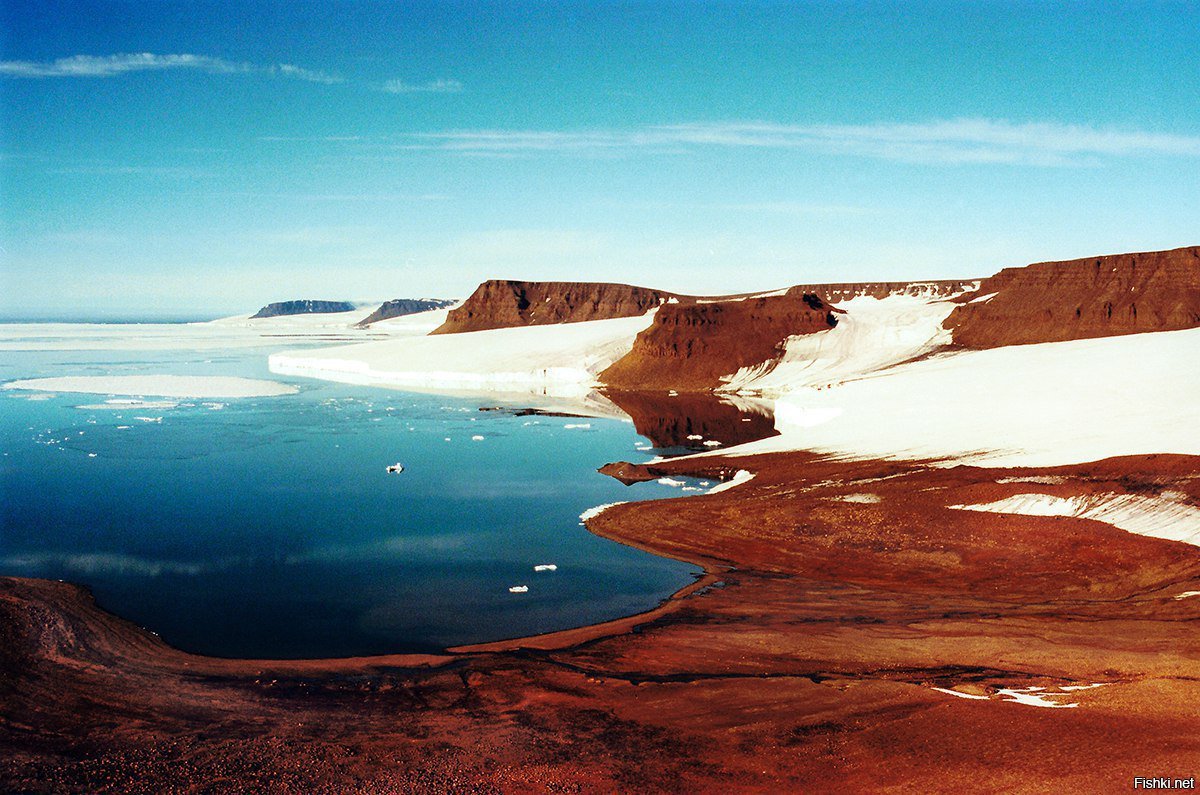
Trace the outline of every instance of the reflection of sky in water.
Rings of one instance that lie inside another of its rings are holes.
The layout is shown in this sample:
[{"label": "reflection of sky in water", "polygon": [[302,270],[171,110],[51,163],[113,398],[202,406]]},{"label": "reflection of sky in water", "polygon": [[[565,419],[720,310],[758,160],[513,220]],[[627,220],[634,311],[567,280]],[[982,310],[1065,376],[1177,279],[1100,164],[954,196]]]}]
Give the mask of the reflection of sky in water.
[{"label": "reflection of sky in water", "polygon": [[[690,580],[695,568],[598,539],[579,526],[578,513],[600,503],[680,493],[656,482],[628,488],[594,471],[607,460],[644,460],[634,444],[645,445],[628,422],[589,419],[589,428],[566,429],[572,418],[511,416],[477,409],[495,403],[305,381],[298,396],[218,400],[174,399],[174,408],[105,404],[107,396],[0,392],[1,573],[66,579],[90,585],[102,606],[159,632],[182,648],[230,656],[331,656],[425,649],[577,626],[647,609]],[[8,354],[4,379],[72,374],[172,372],[268,378],[263,350],[233,356],[208,352],[72,352]],[[558,572],[533,573],[535,563],[558,563]],[[407,470],[390,476],[385,466],[400,460]],[[531,586],[519,597],[506,590],[517,583]]]}]

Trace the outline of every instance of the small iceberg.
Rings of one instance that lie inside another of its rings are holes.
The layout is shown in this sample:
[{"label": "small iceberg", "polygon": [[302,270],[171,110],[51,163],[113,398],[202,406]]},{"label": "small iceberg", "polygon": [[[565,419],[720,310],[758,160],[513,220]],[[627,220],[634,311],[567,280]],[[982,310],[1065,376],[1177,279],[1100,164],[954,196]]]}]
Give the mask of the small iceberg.
[{"label": "small iceberg", "polygon": [[557,564],[538,564],[533,567],[534,572],[553,571],[557,570]]},{"label": "small iceberg", "polygon": [[388,465],[386,469],[388,473],[398,474],[403,472],[404,468],[401,463],[397,462],[396,464]]},{"label": "small iceberg", "polygon": [[529,587],[524,585],[515,586],[509,587],[508,591],[511,593],[525,593],[529,591]]}]

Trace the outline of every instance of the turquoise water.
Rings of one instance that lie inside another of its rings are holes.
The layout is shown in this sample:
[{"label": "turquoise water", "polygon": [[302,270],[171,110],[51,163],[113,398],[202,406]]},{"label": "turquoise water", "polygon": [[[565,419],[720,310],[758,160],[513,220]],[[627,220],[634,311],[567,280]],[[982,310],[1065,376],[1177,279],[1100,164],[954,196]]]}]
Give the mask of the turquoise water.
[{"label": "turquoise water", "polygon": [[[646,460],[645,441],[627,421],[515,415],[478,409],[497,403],[272,377],[265,368],[267,348],[235,351],[6,352],[0,365],[0,380],[59,375],[166,373],[236,375],[289,381],[302,387],[298,395],[230,400],[183,400],[174,408],[96,409],[108,396],[0,391],[0,574],[64,579],[89,586],[101,606],[160,634],[182,650],[231,657],[327,657],[430,650],[578,626],[646,610],[697,576],[697,568],[595,537],[579,524],[579,513],[599,503],[680,495],[679,489],[653,482],[628,488],[594,471],[609,460]],[[387,474],[386,465],[400,461],[404,474]],[[533,572],[543,562],[557,564],[555,572]],[[528,594],[508,593],[514,585],[528,585]]]}]

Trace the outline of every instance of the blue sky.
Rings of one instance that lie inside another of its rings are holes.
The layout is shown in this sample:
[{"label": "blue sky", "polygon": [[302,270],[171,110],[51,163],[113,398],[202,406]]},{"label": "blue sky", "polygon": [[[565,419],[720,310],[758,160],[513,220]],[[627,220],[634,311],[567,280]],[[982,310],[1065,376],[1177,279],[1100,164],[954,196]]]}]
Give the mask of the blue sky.
[{"label": "blue sky", "polygon": [[244,311],[269,301],[303,297],[365,299],[426,295],[462,296],[488,277],[624,281],[692,292],[743,291],[805,282],[974,276],[1032,261],[1200,244],[1200,7],[1193,3],[329,3],[5,2],[0,10],[0,315],[209,313]]}]

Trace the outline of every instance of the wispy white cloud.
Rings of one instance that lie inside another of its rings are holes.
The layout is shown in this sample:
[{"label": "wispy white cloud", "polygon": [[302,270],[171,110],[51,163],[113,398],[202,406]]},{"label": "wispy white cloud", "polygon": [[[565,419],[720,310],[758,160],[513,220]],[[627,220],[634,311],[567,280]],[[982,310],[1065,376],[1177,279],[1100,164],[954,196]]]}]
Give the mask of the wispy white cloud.
[{"label": "wispy white cloud", "polygon": [[343,82],[342,78],[322,72],[308,69],[285,63],[272,66],[267,69],[271,73],[307,81],[329,85]]},{"label": "wispy white cloud", "polygon": [[400,79],[393,79],[380,84],[379,90],[387,93],[398,94],[421,93],[460,93],[463,89],[463,85],[460,81],[452,79],[438,79],[423,83],[410,83]]},{"label": "wispy white cloud", "polygon": [[237,62],[215,57],[192,54],[125,53],[104,56],[76,55],[45,62],[27,61],[0,61],[0,76],[20,78],[105,78],[136,72],[176,70],[193,70],[216,74],[259,73],[277,75],[312,82],[330,84],[342,82],[341,78],[318,71],[307,69],[291,64],[257,65],[245,62]]},{"label": "wispy white cloud", "polygon": [[610,155],[638,151],[685,153],[701,148],[747,148],[808,151],[929,164],[1013,164],[1048,166],[1084,164],[1097,158],[1155,156],[1200,157],[1200,136],[1112,129],[1054,123],[1020,123],[988,119],[957,119],[905,124],[887,123],[856,125],[788,125],[763,122],[698,123],[642,127],[629,130],[554,131],[507,130],[465,130],[414,134],[402,146],[444,150],[470,155],[509,156],[540,153]]}]

